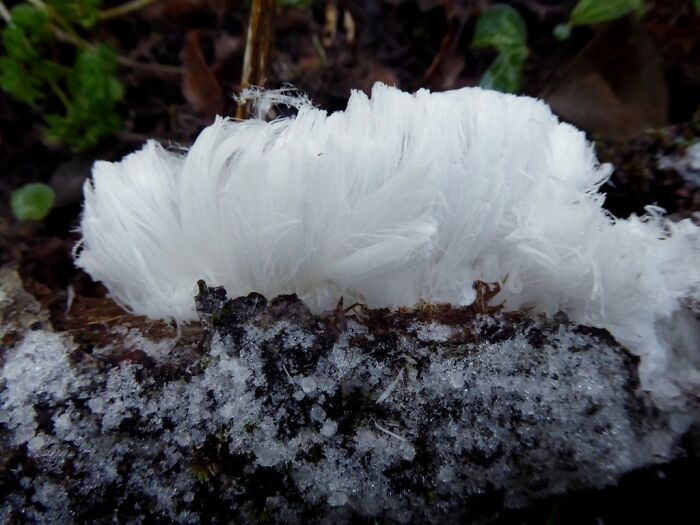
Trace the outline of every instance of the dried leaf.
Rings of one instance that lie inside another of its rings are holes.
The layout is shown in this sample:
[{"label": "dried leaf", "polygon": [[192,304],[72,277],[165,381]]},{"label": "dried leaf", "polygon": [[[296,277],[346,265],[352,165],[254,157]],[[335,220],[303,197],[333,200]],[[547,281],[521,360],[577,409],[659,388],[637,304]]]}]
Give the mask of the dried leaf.
[{"label": "dried leaf", "polygon": [[190,29],[187,33],[182,59],[184,74],[182,89],[183,95],[196,112],[211,119],[218,114],[222,114],[224,109],[224,97],[220,84],[206,62],[200,46],[198,32]]},{"label": "dried leaf", "polygon": [[558,115],[580,128],[604,138],[616,140],[626,140],[636,137],[647,129],[662,127],[667,123],[668,105],[667,85],[664,75],[663,61],[654,43],[634,19],[622,19],[599,31],[591,43],[561,68],[565,72],[561,78],[551,83],[539,96],[547,101]]}]

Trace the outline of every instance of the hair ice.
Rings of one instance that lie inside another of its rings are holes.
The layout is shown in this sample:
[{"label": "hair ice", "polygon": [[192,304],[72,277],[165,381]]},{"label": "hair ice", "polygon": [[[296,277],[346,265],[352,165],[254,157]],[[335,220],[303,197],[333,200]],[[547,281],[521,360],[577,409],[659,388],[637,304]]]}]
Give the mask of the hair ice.
[{"label": "hair ice", "polygon": [[583,133],[557,119],[542,101],[472,88],[440,93],[422,90],[412,95],[377,83],[370,97],[354,91],[345,111],[329,114],[302,102],[296,117],[268,122],[258,119],[236,122],[221,117],[202,132],[187,153],[169,152],[153,141],[117,163],[97,162],[84,189],[83,244],[76,263],[108,287],[113,298],[130,311],[156,318],[184,321],[195,318],[194,300],[197,279],[225,287],[231,297],[256,291],[268,296],[295,292],[315,311],[333,308],[341,296],[376,307],[413,305],[421,300],[466,305],[475,300],[474,281],[501,282],[499,298],[507,308],[529,307],[549,315],[563,309],[574,322],[605,328],[642,358],[642,383],[673,397],[679,386],[700,385],[698,323],[682,304],[700,297],[700,229],[688,220],[672,224],[651,208],[649,216],[617,220],[601,208],[605,196],[597,191],[609,176],[610,166],[599,164]]}]

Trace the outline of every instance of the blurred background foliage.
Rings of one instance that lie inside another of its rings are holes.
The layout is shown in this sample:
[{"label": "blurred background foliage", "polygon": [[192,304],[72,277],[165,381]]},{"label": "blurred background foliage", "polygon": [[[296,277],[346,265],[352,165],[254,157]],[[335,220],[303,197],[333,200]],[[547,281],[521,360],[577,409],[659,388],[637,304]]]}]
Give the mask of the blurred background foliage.
[{"label": "blurred background foliage", "polygon": [[[655,155],[674,156],[694,141],[700,95],[699,0],[353,0],[276,0],[275,28],[266,87],[290,84],[307,93],[316,104],[330,110],[342,109],[351,89],[367,90],[378,80],[410,91],[422,88],[441,90],[472,86],[542,97],[560,117],[589,132],[606,161],[632,156],[635,141],[643,140],[651,130],[666,137],[664,143],[654,142]],[[10,195],[19,200],[24,184],[42,184],[55,198],[38,200],[48,209],[21,218],[43,218],[54,208],[70,207],[65,220],[78,215],[81,185],[94,158],[115,160],[152,136],[166,145],[187,146],[215,114],[235,115],[233,95],[239,91],[251,0],[0,0],[0,14],[4,20],[0,50],[0,110],[1,213],[12,212]],[[691,209],[696,198],[653,194],[647,160],[635,160],[640,196],[637,201],[621,195],[615,213],[639,212],[644,197],[680,212]],[[25,196],[39,195],[31,185]]]}]

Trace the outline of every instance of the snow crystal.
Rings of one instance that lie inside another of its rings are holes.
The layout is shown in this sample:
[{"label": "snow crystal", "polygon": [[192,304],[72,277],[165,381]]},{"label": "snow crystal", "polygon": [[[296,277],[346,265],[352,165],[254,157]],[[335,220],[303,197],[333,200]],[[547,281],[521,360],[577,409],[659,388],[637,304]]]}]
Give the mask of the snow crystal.
[{"label": "snow crystal", "polygon": [[335,507],[344,505],[348,499],[344,493],[340,492],[333,492],[328,498],[328,502],[331,506]]}]

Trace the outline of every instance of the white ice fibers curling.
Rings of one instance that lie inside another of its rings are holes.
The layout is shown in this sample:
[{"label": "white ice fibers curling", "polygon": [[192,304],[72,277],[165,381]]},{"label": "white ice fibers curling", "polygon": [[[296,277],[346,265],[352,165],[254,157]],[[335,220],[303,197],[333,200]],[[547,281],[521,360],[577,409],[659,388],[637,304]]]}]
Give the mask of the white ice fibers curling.
[{"label": "white ice fibers curling", "polygon": [[700,229],[689,221],[670,223],[657,215],[618,221],[601,208],[604,196],[597,191],[611,170],[599,164],[583,133],[559,121],[542,101],[472,88],[440,93],[422,90],[413,95],[377,83],[370,99],[361,92],[352,93],[346,111],[330,114],[303,103],[295,119],[235,122],[220,117],[202,132],[187,154],[167,151],[153,141],[117,163],[98,162],[84,190],[83,245],[76,264],[106,284],[115,300],[135,313],[181,321],[193,319],[197,279],[225,287],[231,297],[257,291],[269,297],[295,292],[316,311],[333,308],[342,295],[348,304],[358,299],[373,307],[414,305],[420,300],[466,305],[475,300],[474,281],[501,282],[506,308],[530,307],[549,315],[563,309],[575,322],[607,329],[642,358],[643,382],[673,396],[681,374],[683,384],[698,381],[697,365],[680,367],[672,354],[681,346],[685,360],[700,361],[698,348],[687,348],[696,319],[684,317],[685,345],[671,341],[672,316],[683,310],[682,303],[700,295]]}]

